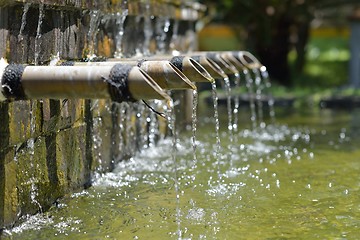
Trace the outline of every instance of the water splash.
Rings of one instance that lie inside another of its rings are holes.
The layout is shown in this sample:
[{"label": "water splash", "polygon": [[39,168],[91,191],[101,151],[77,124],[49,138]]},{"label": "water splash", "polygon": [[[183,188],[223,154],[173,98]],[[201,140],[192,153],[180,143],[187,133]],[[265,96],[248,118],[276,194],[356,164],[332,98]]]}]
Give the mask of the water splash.
[{"label": "water splash", "polygon": [[39,63],[39,59],[41,48],[41,44],[40,39],[42,35],[41,34],[41,27],[43,22],[44,14],[44,4],[42,3],[40,4],[39,5],[39,12],[37,28],[35,40],[34,57],[35,65],[38,65]]}]

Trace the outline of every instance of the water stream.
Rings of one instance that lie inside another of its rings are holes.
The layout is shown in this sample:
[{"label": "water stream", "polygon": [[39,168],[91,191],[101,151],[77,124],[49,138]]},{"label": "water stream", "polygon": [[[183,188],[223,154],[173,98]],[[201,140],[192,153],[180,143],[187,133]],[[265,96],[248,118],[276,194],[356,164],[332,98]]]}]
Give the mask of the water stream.
[{"label": "water stream", "polygon": [[215,139],[216,139],[214,147],[215,151],[213,153],[214,156],[217,161],[217,172],[219,179],[221,175],[220,170],[220,152],[221,148],[220,131],[220,126],[218,110],[218,100],[216,84],[217,83],[213,82],[211,83],[212,87],[212,94],[213,104],[214,114],[215,132]]},{"label": "water stream", "polygon": [[123,57],[123,40],[124,30],[125,26],[124,26],[127,16],[128,16],[127,1],[123,1],[122,6],[122,12],[118,12],[116,15],[116,23],[118,30],[116,37],[116,50],[114,54],[115,59],[116,58],[120,58]]},{"label": "water stream", "polygon": [[232,148],[234,143],[233,126],[233,116],[232,99],[231,88],[230,79],[228,78],[224,78],[224,86],[226,95],[227,103],[228,125],[227,123],[228,127],[229,140],[230,142],[227,148],[227,153],[229,160],[230,158],[230,164],[232,161],[232,156],[231,158],[232,152]]},{"label": "water stream", "polygon": [[269,115],[271,119],[272,123],[275,123],[276,121],[274,105],[274,100],[273,96],[269,93],[269,91],[271,88],[271,83],[269,79],[269,74],[266,67],[264,66],[263,66],[258,70],[260,70],[260,74],[262,79],[263,79],[264,83],[265,87],[264,85],[265,90],[268,90],[264,93],[268,96]]},{"label": "water stream", "polygon": [[31,5],[31,3],[27,3],[23,5],[25,6],[24,7],[23,12],[21,20],[21,24],[18,36],[18,42],[21,46],[22,52],[22,56],[26,55],[25,54],[25,44],[26,44],[24,40],[24,32],[27,22],[27,17],[29,9]]},{"label": "water stream", "polygon": [[197,122],[197,114],[198,98],[198,94],[197,90],[193,90],[193,97],[192,116],[192,137],[191,142],[192,140],[193,154],[193,166],[196,166],[197,160],[196,146],[197,146],[196,140]]},{"label": "water stream", "polygon": [[[238,117],[240,104],[240,98],[239,94],[236,94],[233,96],[234,100],[234,104],[233,115],[234,117],[233,124],[234,138],[235,136],[234,143],[236,144],[238,143],[237,139],[238,125],[238,121],[239,115]],[[240,73],[239,75],[238,73],[234,75],[234,83],[235,89],[239,89],[240,87]]]},{"label": "water stream", "polygon": [[262,99],[263,95],[263,81],[261,77],[260,73],[258,69],[252,69],[252,71],[254,75],[254,84],[256,88],[255,89],[255,96],[257,107],[257,114],[259,125],[259,127],[263,128],[266,126],[264,120],[264,115],[263,110],[264,112]]},{"label": "water stream", "polygon": [[97,10],[93,10],[89,12],[90,18],[89,28],[87,34],[87,44],[88,52],[87,57],[91,59],[92,58],[95,56],[96,40],[98,32],[98,27],[100,23],[101,17],[101,11]]},{"label": "water stream", "polygon": [[[41,41],[40,39],[42,35],[41,30],[42,25],[44,16],[44,4],[42,3],[40,4],[39,5],[39,12],[37,28],[36,33],[35,40],[34,53],[35,65],[37,65],[39,64],[39,60],[41,48]],[[26,9],[27,8],[24,8],[24,13]],[[26,15],[25,16],[26,18]]]},{"label": "water stream", "polygon": [[250,110],[251,114],[250,119],[252,124],[252,128],[255,129],[257,127],[257,123],[256,108],[254,98],[254,86],[253,88],[254,83],[252,78],[248,70],[244,68],[243,73],[245,77],[246,88],[248,89],[248,95]]}]

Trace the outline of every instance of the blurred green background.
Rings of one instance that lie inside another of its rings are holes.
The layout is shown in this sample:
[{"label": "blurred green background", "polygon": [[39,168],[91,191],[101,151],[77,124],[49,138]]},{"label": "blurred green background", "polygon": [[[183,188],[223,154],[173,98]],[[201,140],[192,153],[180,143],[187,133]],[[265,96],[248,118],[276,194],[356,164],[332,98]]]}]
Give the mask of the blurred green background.
[{"label": "blurred green background", "polygon": [[349,39],[351,33],[350,22],[350,16],[354,16],[360,5],[360,1],[348,0],[240,0],[232,1],[205,0],[200,1],[208,6],[208,18],[204,27],[199,34],[199,50],[247,50],[253,53],[268,69],[274,85],[279,87],[279,92],[290,90],[309,93],[323,91],[328,93],[330,89],[337,92],[342,89],[349,89],[349,61],[351,56],[350,52]]}]

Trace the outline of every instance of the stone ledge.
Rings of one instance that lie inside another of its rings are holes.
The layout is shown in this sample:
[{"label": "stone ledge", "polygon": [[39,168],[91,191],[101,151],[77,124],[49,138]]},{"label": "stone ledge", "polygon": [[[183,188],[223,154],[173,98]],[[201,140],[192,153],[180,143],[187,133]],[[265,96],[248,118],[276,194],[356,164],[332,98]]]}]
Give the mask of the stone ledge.
[{"label": "stone ledge", "polygon": [[128,11],[128,15],[139,16],[146,16],[165,17],[182,20],[191,21],[195,21],[204,15],[206,7],[198,3],[193,3],[187,2],[183,3],[180,1],[161,1],[151,0],[146,2],[142,1],[129,1],[125,6],[121,0],[110,0],[106,1],[98,0],[83,1],[79,0],[11,0],[0,0],[0,7],[12,6],[18,4],[31,4],[35,5],[44,4],[46,8],[69,10],[74,10],[74,8],[84,10],[92,10],[97,11],[99,10],[103,12],[110,13],[122,12],[126,9]]}]

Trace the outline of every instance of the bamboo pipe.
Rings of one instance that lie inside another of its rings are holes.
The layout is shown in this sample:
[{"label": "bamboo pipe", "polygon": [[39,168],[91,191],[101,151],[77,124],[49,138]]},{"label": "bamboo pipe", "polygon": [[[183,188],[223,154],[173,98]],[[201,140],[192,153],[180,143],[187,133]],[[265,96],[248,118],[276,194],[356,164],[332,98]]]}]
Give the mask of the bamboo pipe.
[{"label": "bamboo pipe", "polygon": [[73,98],[96,99],[109,98],[116,102],[129,101],[136,101],[142,99],[155,99],[170,100],[170,98],[158,84],[145,72],[137,67],[121,64],[117,64],[112,66],[28,66],[14,64],[0,63],[0,78],[1,82],[0,95],[0,101],[11,100],[38,99],[47,98],[54,99]]},{"label": "bamboo pipe", "polygon": [[[224,77],[224,71],[222,70],[218,64],[217,64],[212,60],[203,55],[189,54],[184,54],[186,55],[179,56],[175,56],[176,57],[180,57],[185,56],[189,57],[194,60],[202,66],[209,74],[212,78],[215,78]],[[175,57],[173,56],[165,55],[161,55],[163,56],[153,56],[148,59],[158,59],[163,58],[170,59]]]},{"label": "bamboo pipe", "polygon": [[204,53],[206,56],[214,61],[222,68],[226,75],[230,76],[239,74],[239,72],[237,68],[227,59],[222,57],[220,53],[214,52],[204,52]]},{"label": "bamboo pipe", "polygon": [[243,63],[237,58],[235,54],[238,52],[234,52],[224,51],[226,52],[221,52],[220,54],[223,59],[225,59],[232,64],[233,64],[236,69],[240,72],[245,71],[243,70],[247,69]]},{"label": "bamboo pipe", "polygon": [[191,81],[196,82],[213,82],[214,78],[209,74],[203,66],[196,61],[190,57],[186,56],[176,56],[171,59],[171,62],[191,80]]},{"label": "bamboo pipe", "polygon": [[[140,61],[145,61],[150,60],[148,61],[161,60],[167,60],[169,61],[189,79],[193,82],[213,82],[214,80],[213,78],[202,65],[190,57],[186,56],[151,56],[153,57],[148,57],[141,59],[140,60]],[[125,61],[129,61],[138,60],[140,59],[122,59],[110,58],[112,59],[108,59],[108,61],[120,61],[118,60]]]},{"label": "bamboo pipe", "polygon": [[174,66],[171,62],[162,60],[156,61],[145,61],[127,60],[123,60],[119,59],[118,61],[89,62],[65,62],[64,64],[68,65],[79,66],[111,66],[117,64],[125,64],[135,66],[137,66],[147,73],[161,88],[169,90],[186,89],[196,89],[196,86],[180,71]]},{"label": "bamboo pipe", "polygon": [[211,59],[205,56],[201,55],[193,55],[189,54],[188,56],[195,60],[196,61],[205,68],[206,71],[215,79],[226,78],[227,76],[225,73],[217,63]]},{"label": "bamboo pipe", "polygon": [[265,66],[254,56],[254,55],[247,51],[234,51],[236,52],[232,52],[233,56],[241,62],[246,68],[253,69],[257,68],[259,69],[263,67]]}]

